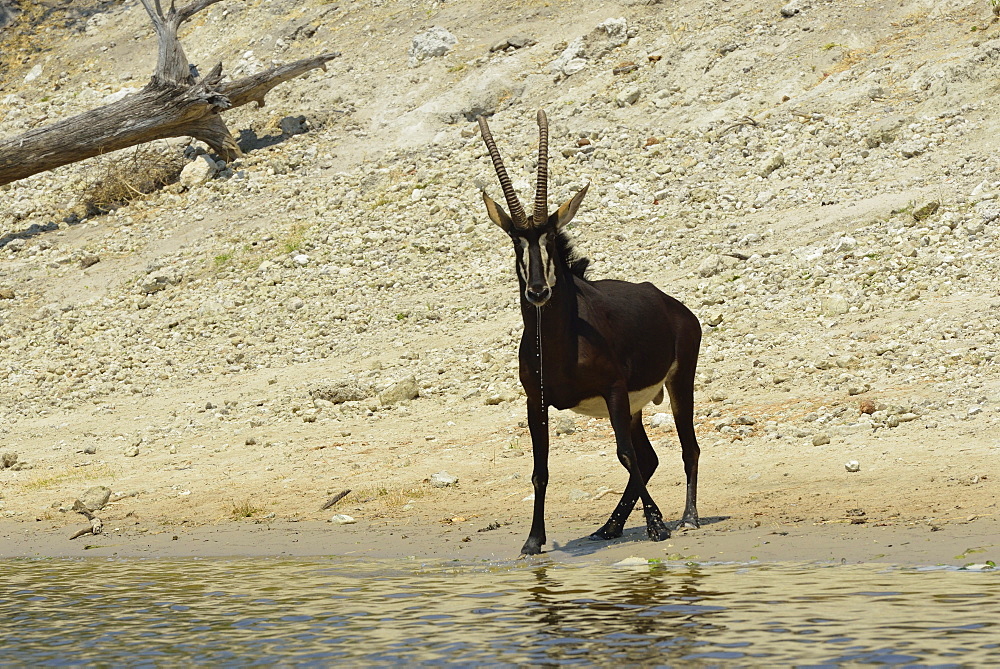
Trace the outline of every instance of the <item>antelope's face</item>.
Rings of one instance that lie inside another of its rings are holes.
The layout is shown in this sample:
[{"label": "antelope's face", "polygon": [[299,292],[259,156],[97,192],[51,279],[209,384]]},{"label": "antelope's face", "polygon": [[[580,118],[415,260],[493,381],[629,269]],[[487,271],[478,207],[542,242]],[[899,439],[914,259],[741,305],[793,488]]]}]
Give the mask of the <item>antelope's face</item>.
[{"label": "antelope's face", "polygon": [[491,220],[508,234],[514,243],[517,259],[517,270],[524,289],[524,297],[532,306],[541,307],[551,298],[563,259],[557,255],[557,234],[575,215],[587,191],[589,184],[551,214],[547,214],[547,196],[548,174],[547,166],[548,124],[545,113],[539,110],[537,117],[539,128],[539,153],[537,183],[533,214],[529,219],[516,195],[484,117],[478,117],[478,124],[497,173],[510,211],[506,211],[483,191],[482,196]]},{"label": "antelope's face", "polygon": [[[517,271],[524,288],[524,297],[532,305],[540,307],[550,299],[557,281],[560,260],[556,244],[558,232],[574,217],[588,189],[589,184],[540,223],[532,225],[526,218],[521,224],[516,224],[509,214],[483,191],[483,199],[491,220],[507,233],[513,241],[517,258]],[[533,217],[530,222],[534,224],[537,219]]]},{"label": "antelope's face", "polygon": [[547,226],[521,231],[519,230],[512,234],[517,258],[517,270],[524,288],[524,298],[535,307],[541,307],[550,299],[557,280],[557,273],[555,239],[555,230]]}]

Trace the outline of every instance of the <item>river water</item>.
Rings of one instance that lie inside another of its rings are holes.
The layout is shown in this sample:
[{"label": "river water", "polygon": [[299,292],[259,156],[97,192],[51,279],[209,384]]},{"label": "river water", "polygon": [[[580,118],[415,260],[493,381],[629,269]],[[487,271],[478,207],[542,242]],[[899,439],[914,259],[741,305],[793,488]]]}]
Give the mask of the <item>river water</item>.
[{"label": "river water", "polygon": [[0,560],[0,666],[60,665],[173,666],[208,663],[226,666],[271,665],[610,665],[614,664],[676,666],[851,665],[1000,666],[1000,571],[894,568],[881,565],[758,565],[658,563],[634,566],[555,564],[526,560],[502,563],[314,560],[49,560]]}]

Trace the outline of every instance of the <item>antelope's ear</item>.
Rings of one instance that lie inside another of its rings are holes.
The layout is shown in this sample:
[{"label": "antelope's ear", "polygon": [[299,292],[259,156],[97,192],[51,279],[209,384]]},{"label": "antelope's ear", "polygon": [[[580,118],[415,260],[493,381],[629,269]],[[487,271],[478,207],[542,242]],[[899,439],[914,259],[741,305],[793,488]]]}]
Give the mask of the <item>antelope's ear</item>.
[{"label": "antelope's ear", "polygon": [[562,205],[553,215],[556,219],[555,224],[557,230],[562,228],[572,220],[576,213],[589,188],[589,183],[569,200]]},{"label": "antelope's ear", "polygon": [[513,234],[514,230],[514,225],[512,220],[505,210],[490,198],[483,189],[482,196],[489,216],[491,220],[509,235]]}]

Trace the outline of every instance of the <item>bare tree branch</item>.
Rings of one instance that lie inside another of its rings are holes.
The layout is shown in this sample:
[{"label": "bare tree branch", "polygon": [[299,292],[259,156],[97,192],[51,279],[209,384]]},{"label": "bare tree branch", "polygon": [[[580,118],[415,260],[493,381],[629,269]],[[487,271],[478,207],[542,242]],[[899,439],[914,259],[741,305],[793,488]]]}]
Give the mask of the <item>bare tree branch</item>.
[{"label": "bare tree branch", "polygon": [[183,21],[220,0],[197,0],[176,11],[173,0],[164,16],[160,0],[140,0],[154,26],[158,40],[158,65],[148,84],[139,92],[100,108],[0,141],[0,185],[14,181],[67,164],[158,139],[187,136],[203,141],[226,162],[242,154],[220,114],[225,110],[254,102],[263,107],[266,94],[275,87],[316,68],[326,69],[326,63],[341,54],[332,52],[274,67],[264,72],[227,83],[222,82],[222,63],[218,64],[199,81],[194,77],[177,36],[177,29]]},{"label": "bare tree branch", "polygon": [[308,71],[317,68],[326,70],[326,63],[340,56],[340,52],[331,52],[322,55],[297,61],[284,65],[275,67],[260,73],[223,85],[221,90],[230,101],[233,107],[238,107],[253,101],[260,107],[264,107],[264,97],[271,89]]},{"label": "bare tree branch", "polygon": [[[222,0],[198,0],[178,10],[177,12],[179,23],[183,23],[195,14],[212,5]],[[171,3],[171,11],[173,11],[173,0]]]}]

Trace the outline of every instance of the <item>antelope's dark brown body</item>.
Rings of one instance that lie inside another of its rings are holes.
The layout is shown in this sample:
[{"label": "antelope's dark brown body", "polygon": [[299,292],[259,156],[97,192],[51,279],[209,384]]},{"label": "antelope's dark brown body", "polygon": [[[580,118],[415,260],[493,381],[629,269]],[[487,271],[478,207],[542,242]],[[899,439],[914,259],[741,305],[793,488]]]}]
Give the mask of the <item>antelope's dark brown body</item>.
[{"label": "antelope's dark brown body", "polygon": [[538,184],[533,215],[529,220],[517,199],[484,118],[478,120],[506,198],[510,215],[483,192],[484,201],[491,219],[512,237],[516,255],[524,329],[519,350],[520,378],[527,397],[527,412],[534,462],[532,479],[535,495],[532,525],[521,553],[538,554],[545,543],[544,504],[548,478],[549,437],[547,415],[548,406],[609,418],[615,433],[618,459],[630,474],[622,498],[606,523],[590,537],[607,540],[621,535],[628,516],[641,497],[649,536],[658,541],[670,537],[670,531],[646,486],[659,462],[642,424],[642,406],[662,399],[664,388],[669,398],[680,442],[687,481],[685,506],[681,523],[698,527],[696,502],[699,450],[693,424],[693,388],[702,331],[697,319],[685,306],[651,284],[611,280],[589,281],[586,277],[587,260],[576,256],[563,228],[574,216],[587,191],[586,187],[549,216],[546,211],[547,157],[547,123],[543,112],[539,112],[540,146]]}]

